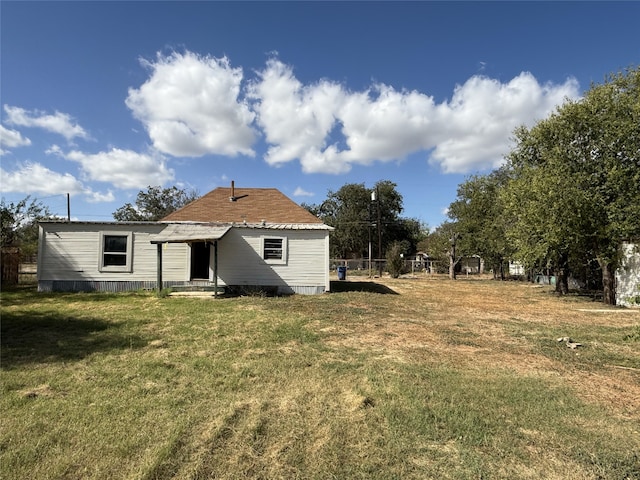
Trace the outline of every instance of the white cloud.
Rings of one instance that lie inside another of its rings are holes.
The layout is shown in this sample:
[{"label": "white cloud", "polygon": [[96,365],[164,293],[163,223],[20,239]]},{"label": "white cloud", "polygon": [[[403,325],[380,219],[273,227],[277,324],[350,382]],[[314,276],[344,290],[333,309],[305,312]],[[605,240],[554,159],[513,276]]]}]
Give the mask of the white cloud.
[{"label": "white cloud", "polygon": [[243,69],[231,67],[227,58],[216,58],[187,52],[183,54],[176,53],[166,56],[158,54],[156,62],[142,62],[152,70],[149,79],[138,89],[130,88],[126,102],[135,117],[143,123],[155,147],[160,151],[169,155],[194,157],[210,154],[233,156],[240,154],[254,156],[252,145],[257,135],[251,126],[254,116],[247,104],[239,99]]},{"label": "white cloud", "polygon": [[115,200],[115,196],[111,190],[108,190],[106,193],[96,192],[90,189],[88,189],[84,192],[86,196],[87,202],[92,203],[106,203],[111,202]]},{"label": "white cloud", "polygon": [[72,117],[67,114],[56,111],[53,115],[37,110],[29,111],[19,107],[13,107],[8,105],[4,105],[4,109],[7,116],[7,122],[12,125],[27,127],[37,127],[61,135],[70,141],[77,137],[87,139],[89,134],[79,125],[73,122]]},{"label": "white cloud", "polygon": [[267,140],[271,145],[265,157],[267,163],[277,166],[295,159],[300,159],[303,169],[308,172],[321,171],[330,171],[334,173],[345,172],[344,166],[334,160],[330,154],[336,147],[325,148],[330,133],[336,121],[335,115],[344,100],[344,91],[340,85],[327,81],[323,81],[305,87],[296,79],[291,68],[272,58],[264,70],[259,73],[260,80],[249,85],[249,97],[255,100],[255,108],[259,125],[263,128]]},{"label": "white cloud", "polygon": [[465,173],[475,169],[495,167],[499,165],[510,148],[510,140],[516,127],[520,125],[531,126],[537,121],[546,117],[567,98],[575,98],[579,96],[578,85],[575,79],[569,79],[562,85],[540,85],[531,73],[522,73],[506,84],[493,79],[479,76],[472,77],[463,85],[456,88],[450,102],[438,106],[438,121],[444,128],[433,137],[434,150],[431,157],[431,161],[440,165],[444,173]]},{"label": "white cloud", "polygon": [[510,148],[510,138],[518,125],[530,125],[545,117],[567,98],[579,98],[577,81],[571,78],[559,85],[550,84],[542,85],[529,73],[523,73],[506,83],[476,75],[454,90],[451,100],[436,105],[431,96],[415,91],[399,91],[387,85],[378,84],[363,92],[350,92],[338,84],[325,80],[306,86],[296,79],[291,68],[272,58],[259,74],[259,79],[248,86],[249,97],[253,99],[258,123],[264,131],[270,146],[265,159],[270,165],[278,165],[298,159],[304,172],[344,173],[350,170],[353,164],[369,165],[377,161],[399,161],[411,154],[423,152],[446,173],[464,173],[499,165]]},{"label": "white cloud", "polygon": [[310,192],[307,191],[300,187],[297,187],[293,194],[293,196],[298,197],[310,197],[314,196],[314,193]]},{"label": "white cloud", "polygon": [[8,129],[2,125],[0,125],[0,152],[5,153],[4,147],[12,148],[16,148],[30,145],[31,141],[29,138],[23,137],[21,133],[15,130]]},{"label": "white cloud", "polygon": [[435,123],[436,108],[432,98],[415,91],[396,91],[391,87],[381,84],[376,86],[370,91],[351,95],[341,110],[339,116],[343,124],[343,129],[349,149],[342,153],[346,161],[353,163],[369,164],[377,160],[384,161],[401,160],[411,153],[432,147],[429,133],[438,131],[440,127]]},{"label": "white cloud", "polygon": [[81,182],[72,175],[67,173],[63,174],[55,172],[38,163],[24,163],[16,170],[11,172],[1,169],[2,190],[6,192],[15,192],[31,194],[39,194],[54,195],[67,193],[74,194],[83,193],[85,190]]},{"label": "white cloud", "polygon": [[132,151],[113,148],[109,151],[90,154],[78,151],[72,151],[63,155],[65,158],[79,163],[88,180],[112,183],[116,188],[129,189],[139,189],[151,185],[162,185],[174,179],[174,172],[166,166],[164,159],[154,155],[142,154]]},{"label": "white cloud", "polygon": [[65,194],[76,195],[84,195],[89,203],[113,202],[116,198],[111,190],[106,193],[95,192],[91,188],[84,186],[82,182],[69,173],[57,173],[39,163],[25,162],[12,172],[0,168],[0,175],[3,192],[10,192],[30,194],[53,195],[61,195]]}]

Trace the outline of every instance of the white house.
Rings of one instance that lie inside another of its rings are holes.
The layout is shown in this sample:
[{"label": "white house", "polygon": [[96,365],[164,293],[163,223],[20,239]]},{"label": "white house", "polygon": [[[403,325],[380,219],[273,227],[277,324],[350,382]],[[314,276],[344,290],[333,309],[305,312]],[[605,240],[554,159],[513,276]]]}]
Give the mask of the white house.
[{"label": "white house", "polygon": [[616,271],[615,277],[616,279],[616,304],[623,306],[640,306],[640,244],[629,242],[624,242],[621,244],[622,256],[622,261],[620,266]]},{"label": "white house", "polygon": [[329,227],[276,189],[235,189],[232,183],[232,188],[218,188],[158,222],[41,222],[39,235],[38,291],[118,291],[186,286],[223,287],[228,290],[257,289],[285,293],[317,294],[329,291]]}]

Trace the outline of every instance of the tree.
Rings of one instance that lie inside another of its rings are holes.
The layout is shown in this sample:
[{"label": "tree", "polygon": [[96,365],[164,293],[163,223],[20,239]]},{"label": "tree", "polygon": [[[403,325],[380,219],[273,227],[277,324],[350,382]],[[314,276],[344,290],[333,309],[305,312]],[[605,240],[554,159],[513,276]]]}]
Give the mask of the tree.
[{"label": "tree", "polygon": [[187,191],[174,186],[169,188],[162,188],[159,186],[149,186],[147,191],[140,191],[137,195],[135,206],[129,203],[126,204],[114,212],[113,216],[116,221],[157,221],[200,197],[196,190]]},{"label": "tree", "polygon": [[619,249],[621,239],[640,237],[640,107],[640,68],[609,76],[602,85],[593,85],[581,100],[567,102],[552,115],[530,129],[522,128],[516,131],[516,148],[507,156],[512,178],[504,192],[503,198],[506,212],[514,220],[507,231],[520,257],[530,264],[549,261],[555,265],[558,278],[557,284],[561,293],[567,290],[566,280],[571,263],[596,259],[601,269],[605,303],[615,304],[614,273],[620,262]]},{"label": "tree", "polygon": [[[387,246],[396,241],[404,241],[405,254],[415,250],[417,244],[424,236],[425,227],[417,220],[399,217],[403,207],[402,195],[396,190],[397,184],[387,180],[377,181],[373,189],[367,189],[364,184],[345,184],[337,192],[329,191],[326,201],[319,205],[302,205],[335,229],[331,234],[331,255],[335,258],[364,257],[368,256],[368,247],[371,240],[375,258],[384,258]],[[371,199],[375,191],[375,200]]]},{"label": "tree", "polygon": [[514,252],[506,237],[507,218],[504,214],[504,206],[501,200],[500,193],[509,180],[509,174],[506,169],[500,168],[487,175],[472,176],[463,183],[459,185],[456,200],[450,205],[448,214],[456,223],[459,234],[465,238],[468,250],[481,257],[493,269],[495,279],[498,275],[504,280],[504,264]]},{"label": "tree", "polygon": [[421,247],[440,265],[447,266],[450,279],[456,280],[456,266],[463,257],[472,254],[465,236],[461,235],[459,226],[454,222],[442,222],[426,239],[420,243]]},{"label": "tree", "polygon": [[2,247],[14,246],[20,247],[21,256],[32,256],[37,254],[38,246],[38,221],[52,219],[54,218],[47,206],[38,201],[34,200],[28,196],[16,203],[7,203],[2,199],[0,205],[1,229],[1,237]]}]

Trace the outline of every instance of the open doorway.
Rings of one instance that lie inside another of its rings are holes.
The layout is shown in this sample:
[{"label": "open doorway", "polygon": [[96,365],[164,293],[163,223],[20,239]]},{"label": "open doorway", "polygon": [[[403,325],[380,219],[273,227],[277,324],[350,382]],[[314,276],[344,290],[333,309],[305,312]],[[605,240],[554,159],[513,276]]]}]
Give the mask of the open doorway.
[{"label": "open doorway", "polygon": [[195,242],[191,244],[191,280],[198,279],[209,279],[210,255],[210,242]]}]

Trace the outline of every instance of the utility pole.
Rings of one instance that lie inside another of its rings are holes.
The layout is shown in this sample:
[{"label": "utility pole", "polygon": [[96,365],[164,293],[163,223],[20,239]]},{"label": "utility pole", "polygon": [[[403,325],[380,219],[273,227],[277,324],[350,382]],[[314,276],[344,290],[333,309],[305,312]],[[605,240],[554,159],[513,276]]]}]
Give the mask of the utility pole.
[{"label": "utility pole", "polygon": [[371,192],[371,201],[369,205],[368,212],[368,231],[369,237],[368,241],[369,269],[369,278],[372,278],[372,240],[371,236],[372,218],[372,207],[376,199],[376,192],[375,190]]},{"label": "utility pole", "polygon": [[67,220],[70,224],[71,221],[70,210],[70,194],[68,193],[66,194],[67,198]]},{"label": "utility pole", "polygon": [[382,273],[383,268],[382,261],[382,252],[381,229],[381,216],[380,199],[379,186],[376,186],[377,208],[377,218],[378,240],[378,246],[379,268],[379,275],[381,279]]}]

